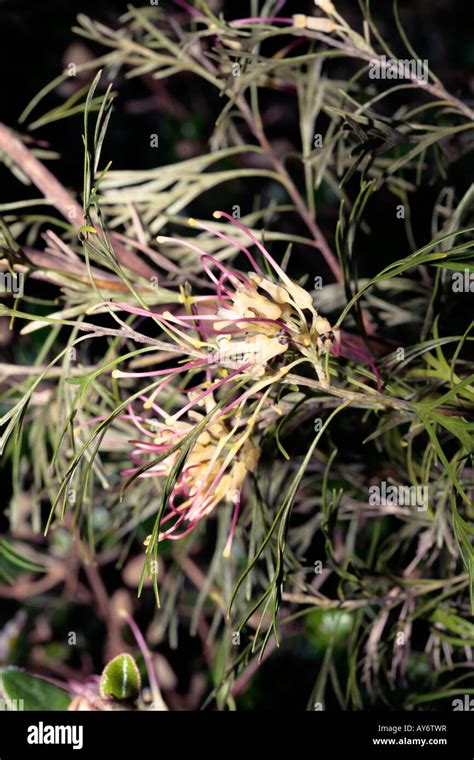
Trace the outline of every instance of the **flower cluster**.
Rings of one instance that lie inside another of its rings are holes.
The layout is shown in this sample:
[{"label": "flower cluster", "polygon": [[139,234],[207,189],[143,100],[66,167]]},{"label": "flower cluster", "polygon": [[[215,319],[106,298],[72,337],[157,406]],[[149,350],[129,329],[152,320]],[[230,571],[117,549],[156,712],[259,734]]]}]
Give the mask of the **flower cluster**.
[{"label": "flower cluster", "polygon": [[[242,486],[248,473],[254,470],[260,455],[259,449],[250,442],[250,433],[248,429],[239,434],[236,425],[232,428],[227,427],[225,419],[220,418],[210,424],[198,435],[169,499],[168,512],[162,519],[159,540],[168,539],[176,540],[191,532],[200,520],[211,512],[221,501],[235,504],[231,530],[224,552],[225,556],[229,555],[240,507]],[[139,425],[141,432],[151,440],[135,440],[130,442],[135,446],[130,456],[135,466],[124,471],[123,476],[133,476],[149,461],[149,457],[161,459],[138,476],[143,477],[168,477],[172,471],[180,454],[180,442],[202,421],[203,415],[193,410],[189,415],[189,422],[171,418],[154,424],[153,433]],[[213,399],[207,398],[207,407],[213,403]]]},{"label": "flower cluster", "polygon": [[[160,525],[159,540],[179,538],[187,534],[221,502],[233,502],[235,506],[225,554],[229,554],[240,506],[242,489],[247,475],[254,470],[259,458],[259,446],[250,439],[255,433],[264,406],[272,406],[270,393],[286,373],[301,362],[309,362],[323,385],[330,383],[322,358],[338,341],[338,332],[317,312],[310,293],[289,278],[254,234],[237,220],[223,212],[215,212],[215,218],[223,217],[243,231],[261,254],[271,274],[264,274],[248,248],[219,230],[190,219],[190,225],[219,236],[246,255],[253,269],[245,273],[229,268],[190,241],[160,236],[159,243],[177,242],[197,253],[203,270],[209,278],[214,293],[210,296],[183,295],[182,304],[171,311],[153,312],[126,304],[109,304],[113,309],[153,318],[176,344],[176,351],[185,359],[171,367],[140,373],[113,371],[116,377],[160,377],[159,385],[145,399],[145,408],[153,408],[159,419],[151,432],[131,409],[130,416],[143,436],[143,440],[133,440],[132,467],[124,472],[126,476],[168,478],[173,471],[186,441],[197,426],[201,426],[175,483]],[[191,388],[179,387],[185,400],[171,416],[159,404],[160,395],[174,379],[184,372],[199,381]]]},{"label": "flower cluster", "polygon": [[[228,268],[204,252],[200,252],[202,264],[216,288],[217,302],[214,313],[194,313],[189,316],[174,316],[166,312],[166,318],[182,328],[199,323],[201,334],[206,335],[210,362],[235,369],[244,369],[254,376],[264,376],[272,360],[291,349],[305,358],[312,364],[321,382],[327,385],[329,381],[321,362],[321,356],[337,343],[339,332],[333,328],[325,317],[320,316],[314,306],[311,294],[289,278],[253,233],[225,212],[215,212],[215,218],[225,218],[245,232],[261,253],[273,271],[274,279],[263,275],[260,268],[247,248],[205,224],[189,220],[191,225],[216,233],[245,253],[253,266],[253,270],[245,274]],[[196,246],[182,239],[182,244],[196,250]],[[174,239],[159,236],[158,241],[166,242]],[[220,272],[219,278],[212,272],[211,265]],[[210,323],[210,327],[203,326]]]}]

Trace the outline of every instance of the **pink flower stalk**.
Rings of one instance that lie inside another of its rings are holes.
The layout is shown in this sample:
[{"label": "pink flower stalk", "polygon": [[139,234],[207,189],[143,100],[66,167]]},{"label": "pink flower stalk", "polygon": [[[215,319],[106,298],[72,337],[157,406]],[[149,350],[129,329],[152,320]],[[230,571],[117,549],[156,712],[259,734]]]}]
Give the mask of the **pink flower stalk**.
[{"label": "pink flower stalk", "polygon": [[377,390],[381,393],[382,387],[382,382],[381,377],[372,355],[366,347],[362,340],[357,336],[347,334],[342,332],[337,346],[334,351],[338,356],[342,356],[350,361],[359,361],[370,366],[375,376],[377,385]]},{"label": "pink flower stalk", "polygon": [[249,17],[240,19],[236,19],[229,22],[231,26],[236,25],[242,25],[260,23],[270,23],[268,24],[277,23],[287,25],[293,25],[293,17],[263,16],[258,16],[256,17]]},{"label": "pink flower stalk", "polygon": [[205,17],[203,12],[195,8],[191,5],[185,0],[174,0],[174,3],[179,6],[190,14],[190,16],[197,17]]}]

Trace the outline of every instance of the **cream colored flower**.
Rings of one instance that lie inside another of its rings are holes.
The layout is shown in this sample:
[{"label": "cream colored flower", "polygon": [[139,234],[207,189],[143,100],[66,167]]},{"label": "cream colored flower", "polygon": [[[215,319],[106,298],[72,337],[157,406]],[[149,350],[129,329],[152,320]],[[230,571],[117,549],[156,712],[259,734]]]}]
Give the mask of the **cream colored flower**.
[{"label": "cream colored flower", "polygon": [[[320,316],[314,307],[311,294],[285,275],[278,283],[258,273],[251,272],[246,275],[245,283],[239,283],[232,295],[232,303],[225,307],[220,307],[217,312],[218,320],[214,327],[222,333],[216,339],[216,348],[212,356],[213,362],[232,368],[249,364],[251,373],[258,376],[264,374],[267,364],[276,357],[282,355],[291,347],[311,360],[316,369],[320,380],[327,381],[319,359],[339,337],[326,318]],[[242,333],[235,337],[237,331]]]},{"label": "cream colored flower", "polygon": [[[169,510],[162,519],[159,539],[178,539],[193,530],[200,520],[207,516],[221,503],[234,503],[234,516],[228,541],[224,552],[225,556],[229,555],[240,505],[241,493],[246,477],[255,470],[261,451],[250,442],[250,427],[238,434],[221,419],[211,422],[199,435],[176,482],[169,500]],[[141,466],[146,463],[146,455],[154,457],[159,453],[165,453],[169,448],[171,453],[160,462],[139,475],[139,477],[168,477],[173,470],[181,450],[171,451],[177,442],[202,420],[202,414],[195,412],[189,412],[190,423],[171,418],[160,423],[152,442],[135,442],[136,447],[132,454],[135,464]],[[136,468],[125,471],[123,475],[132,475]],[[148,536],[143,544],[149,545],[152,536]],[[214,401],[210,399],[205,406],[213,405]]]},{"label": "cream colored flower", "polygon": [[300,28],[305,28],[313,31],[317,31],[325,33],[331,33],[337,28],[337,24],[332,20],[327,18],[307,16],[303,14],[294,14],[293,19],[294,25]]}]

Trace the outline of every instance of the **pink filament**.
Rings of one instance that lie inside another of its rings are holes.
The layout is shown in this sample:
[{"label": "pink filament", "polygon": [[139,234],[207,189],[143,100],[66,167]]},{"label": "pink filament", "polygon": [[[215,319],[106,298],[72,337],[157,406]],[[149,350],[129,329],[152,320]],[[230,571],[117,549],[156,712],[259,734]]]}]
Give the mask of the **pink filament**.
[{"label": "pink filament", "polygon": [[191,409],[198,403],[216,390],[223,385],[241,373],[241,368],[238,368],[226,377],[217,381],[211,386],[205,390],[197,397],[182,408],[177,414],[173,415],[173,420],[177,420],[184,414]]},{"label": "pink filament", "polygon": [[375,375],[377,383],[377,389],[380,393],[382,389],[382,384],[381,377],[376,365],[373,360],[372,356],[367,352],[354,347],[354,345],[346,343],[346,340],[341,340],[337,348],[333,352],[336,356],[341,355],[349,359],[355,357],[370,366]]},{"label": "pink filament", "polygon": [[131,378],[152,377],[161,376],[167,374],[178,374],[185,370],[201,366],[205,366],[207,363],[206,361],[196,360],[198,361],[189,362],[178,367],[146,372],[121,372],[121,376]]},{"label": "pink filament", "polygon": [[271,17],[251,17],[240,19],[233,20],[229,22],[230,26],[236,25],[256,23],[279,23],[293,25],[293,19],[288,17],[279,17],[275,16]]},{"label": "pink filament", "polygon": [[261,273],[261,270],[254,258],[250,252],[245,246],[234,239],[221,232],[217,229],[213,227],[202,222],[199,222],[199,227],[202,228],[220,238],[223,239],[231,245],[237,248],[243,252],[247,257],[251,264],[257,272]]},{"label": "pink filament", "polygon": [[285,280],[286,275],[254,234],[250,230],[237,220],[226,212],[218,211],[217,213],[225,218],[245,233],[255,244],[280,276]]}]

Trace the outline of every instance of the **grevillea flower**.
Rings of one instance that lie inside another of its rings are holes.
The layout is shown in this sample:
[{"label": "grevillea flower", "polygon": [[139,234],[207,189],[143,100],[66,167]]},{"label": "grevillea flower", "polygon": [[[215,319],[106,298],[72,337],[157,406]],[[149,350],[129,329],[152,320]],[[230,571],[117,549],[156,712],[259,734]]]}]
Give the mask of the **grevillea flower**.
[{"label": "grevillea flower", "polygon": [[[190,224],[217,236],[246,255],[252,269],[246,273],[231,269],[198,247],[199,239],[185,240],[160,236],[157,241],[179,243],[198,254],[203,269],[213,286],[214,295],[195,296],[183,294],[181,307],[160,313],[124,304],[108,303],[109,308],[153,319],[176,344],[176,352],[185,358],[174,366],[145,372],[126,372],[114,369],[114,377],[160,377],[160,383],[144,401],[145,408],[153,408],[160,418],[154,432],[147,431],[132,409],[129,416],[147,440],[132,440],[134,448],[131,454],[134,466],[124,472],[124,476],[167,477],[172,473],[182,449],[180,443],[202,420],[205,409],[207,422],[193,444],[174,487],[160,525],[159,540],[178,538],[188,533],[221,503],[228,501],[235,504],[230,533],[225,552],[229,553],[239,511],[242,488],[247,474],[256,467],[260,449],[250,441],[263,406],[271,404],[270,393],[285,374],[301,362],[310,362],[324,386],[330,382],[320,358],[337,344],[338,334],[326,318],[319,315],[307,290],[289,278],[254,234],[242,224],[224,212],[215,212],[215,218],[224,217],[246,234],[262,255],[272,274],[264,275],[249,249],[217,228],[190,219]],[[158,404],[160,394],[182,372],[199,380],[193,388],[179,388],[184,402],[173,415],[166,412]],[[230,399],[222,403],[216,400],[222,392],[230,393]]]},{"label": "grevillea flower", "polygon": [[[192,531],[200,520],[212,512],[217,505],[223,502],[234,503],[234,510],[230,533],[224,552],[225,556],[229,556],[240,507],[242,486],[248,473],[254,470],[260,455],[259,449],[251,443],[250,438],[253,422],[245,426],[243,432],[228,426],[225,419],[221,417],[210,424],[199,434],[169,499],[168,510],[162,520],[159,540],[168,539],[176,540]],[[153,433],[148,432],[132,414],[140,430],[153,439],[147,441],[135,440],[131,458],[136,466],[124,471],[121,475],[128,476],[137,474],[140,468],[154,458],[163,457],[160,462],[139,473],[138,477],[168,477],[176,463],[180,453],[179,443],[202,419],[203,415],[193,411],[189,413],[189,422],[171,418],[155,423]],[[211,409],[215,401],[208,396],[205,405]]]},{"label": "grevillea flower", "polygon": [[[274,279],[264,276],[252,255],[244,245],[206,224],[189,220],[191,225],[212,232],[244,252],[252,265],[253,270],[245,274],[228,268],[187,240],[179,240],[182,244],[200,253],[202,265],[216,287],[217,302],[214,314],[200,314],[195,311],[192,315],[178,316],[166,312],[163,316],[178,327],[194,327],[198,324],[200,333],[206,336],[210,362],[234,369],[243,366],[253,376],[264,376],[271,360],[286,353],[290,349],[301,355],[313,365],[320,381],[325,385],[329,382],[320,359],[338,340],[338,331],[332,328],[328,320],[318,314],[309,292],[289,278],[254,234],[238,221],[225,212],[215,212],[214,217],[218,219],[224,217],[244,232],[264,257],[273,271]],[[159,236],[159,242],[177,242],[172,238]],[[219,274],[214,274],[213,267]]]}]

